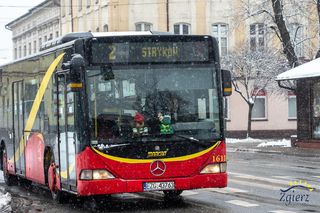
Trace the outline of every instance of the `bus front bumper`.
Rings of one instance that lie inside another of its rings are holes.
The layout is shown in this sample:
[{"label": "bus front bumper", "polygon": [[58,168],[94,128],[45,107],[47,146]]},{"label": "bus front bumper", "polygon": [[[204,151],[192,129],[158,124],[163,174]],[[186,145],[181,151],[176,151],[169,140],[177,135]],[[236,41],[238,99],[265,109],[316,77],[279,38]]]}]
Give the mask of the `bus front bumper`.
[{"label": "bus front bumper", "polygon": [[201,174],[190,177],[182,178],[174,178],[156,179],[126,180],[117,178],[108,180],[78,180],[78,184],[77,189],[79,196],[83,196],[104,195],[110,194],[125,193],[144,192],[143,185],[146,182],[168,182],[173,181],[175,184],[175,190],[187,190],[201,188],[221,188],[227,186],[227,173],[219,173],[217,174]]}]

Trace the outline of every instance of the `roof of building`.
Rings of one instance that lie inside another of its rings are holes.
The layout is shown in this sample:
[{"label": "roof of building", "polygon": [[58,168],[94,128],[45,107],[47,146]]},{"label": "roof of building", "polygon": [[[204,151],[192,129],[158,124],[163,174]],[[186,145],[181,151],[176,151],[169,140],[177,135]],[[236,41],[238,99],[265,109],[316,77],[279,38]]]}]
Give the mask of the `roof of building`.
[{"label": "roof of building", "polygon": [[29,17],[30,16],[36,11],[40,8],[43,7],[45,7],[46,4],[52,2],[56,5],[57,5],[56,1],[54,0],[46,0],[44,1],[30,9],[29,10],[28,12],[24,14],[17,18],[5,25],[6,28],[10,30],[11,26]]},{"label": "roof of building", "polygon": [[308,78],[319,77],[320,75],[320,57],[309,62],[303,64],[299,66],[282,73],[277,76],[276,79],[277,81],[288,80],[295,80],[304,78]]}]

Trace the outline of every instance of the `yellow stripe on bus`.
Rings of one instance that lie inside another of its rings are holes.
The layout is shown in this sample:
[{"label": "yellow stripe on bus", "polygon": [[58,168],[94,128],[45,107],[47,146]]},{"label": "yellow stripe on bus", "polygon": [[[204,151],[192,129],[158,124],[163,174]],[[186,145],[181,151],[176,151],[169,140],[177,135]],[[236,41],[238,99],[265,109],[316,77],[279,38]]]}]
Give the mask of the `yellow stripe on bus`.
[{"label": "yellow stripe on bus", "polygon": [[[108,159],[116,161],[123,163],[132,163],[130,164],[137,163],[150,163],[158,159],[133,159],[127,158],[117,157],[103,153],[93,147],[91,148],[98,154]],[[185,161],[188,160],[198,157],[205,154],[209,152],[218,146],[221,142],[222,141],[218,141],[212,146],[205,150],[192,154],[184,156],[179,157],[165,158],[160,159],[165,162]]]},{"label": "yellow stripe on bus", "polygon": [[33,103],[28,119],[27,119],[24,131],[24,137],[21,137],[20,141],[19,148],[15,153],[15,162],[17,162],[18,161],[25,150],[26,141],[25,139],[29,136],[33,126],[38,111],[45,92],[47,88],[49,82],[56,68],[62,59],[65,53],[61,53],[51,64],[48,69],[41,83]]},{"label": "yellow stripe on bus", "polygon": [[68,177],[68,172],[69,174],[74,170],[75,166],[75,163],[74,162],[70,165],[69,166],[68,170],[61,171],[61,177],[65,179],[69,178]]}]

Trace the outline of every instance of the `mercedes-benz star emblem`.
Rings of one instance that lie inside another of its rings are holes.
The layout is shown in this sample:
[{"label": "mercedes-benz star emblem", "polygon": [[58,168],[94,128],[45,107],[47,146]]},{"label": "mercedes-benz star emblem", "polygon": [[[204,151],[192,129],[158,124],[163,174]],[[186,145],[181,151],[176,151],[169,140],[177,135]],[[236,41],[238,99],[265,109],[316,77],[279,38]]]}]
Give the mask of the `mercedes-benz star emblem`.
[{"label": "mercedes-benz star emblem", "polygon": [[163,175],[166,170],[166,166],[164,162],[160,160],[157,160],[153,161],[150,165],[150,172],[155,176],[159,176]]}]

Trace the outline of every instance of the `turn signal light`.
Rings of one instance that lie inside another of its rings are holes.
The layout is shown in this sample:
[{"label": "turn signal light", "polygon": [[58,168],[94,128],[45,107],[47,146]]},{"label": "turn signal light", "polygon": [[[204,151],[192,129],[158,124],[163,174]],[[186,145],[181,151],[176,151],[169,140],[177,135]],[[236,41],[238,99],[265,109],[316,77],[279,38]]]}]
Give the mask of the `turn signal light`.
[{"label": "turn signal light", "polygon": [[111,179],[115,178],[111,173],[106,170],[82,170],[80,174],[80,179],[83,180],[94,180]]},{"label": "turn signal light", "polygon": [[207,165],[204,169],[202,169],[200,173],[203,174],[218,173],[222,173],[226,172],[227,164],[227,163],[223,162],[225,163],[219,163],[211,164]]}]

